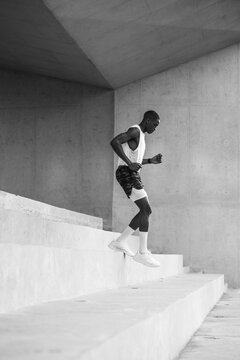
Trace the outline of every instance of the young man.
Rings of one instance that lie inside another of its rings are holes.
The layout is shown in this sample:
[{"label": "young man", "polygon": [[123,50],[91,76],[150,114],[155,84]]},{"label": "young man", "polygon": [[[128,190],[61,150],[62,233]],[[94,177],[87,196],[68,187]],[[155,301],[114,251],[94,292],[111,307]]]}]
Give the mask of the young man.
[{"label": "young man", "polygon": [[[151,110],[146,112],[140,124],[131,126],[127,131],[116,136],[111,142],[111,146],[119,158],[118,163],[118,167],[116,171],[116,178],[126,194],[138,207],[139,211],[136,216],[132,219],[129,225],[117,239],[112,241],[108,246],[113,250],[123,252],[130,256],[132,256],[134,260],[147,266],[158,267],[160,264],[151,254],[147,247],[147,243],[149,224],[149,217],[152,211],[149,203],[147,194],[142,183],[139,172],[144,164],[158,164],[162,162],[162,155],[160,154],[148,159],[144,159],[145,147],[145,133],[152,134],[160,122],[159,116],[156,112]],[[127,239],[139,227],[139,249],[135,256],[128,246]]]}]

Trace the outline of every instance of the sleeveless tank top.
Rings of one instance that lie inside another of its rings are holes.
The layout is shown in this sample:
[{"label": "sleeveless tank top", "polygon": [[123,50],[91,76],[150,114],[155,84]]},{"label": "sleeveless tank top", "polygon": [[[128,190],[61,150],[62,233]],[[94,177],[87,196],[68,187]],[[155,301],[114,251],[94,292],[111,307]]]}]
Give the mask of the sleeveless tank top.
[{"label": "sleeveless tank top", "polygon": [[[129,146],[127,142],[122,144],[123,151],[130,160],[132,162],[136,162],[141,164],[144,156],[145,150],[145,135],[142,131],[139,125],[134,125],[130,127],[137,127],[140,131],[139,143],[137,148],[134,150],[132,150]],[[124,165],[126,166],[127,165],[119,156],[118,161],[118,166]]]}]

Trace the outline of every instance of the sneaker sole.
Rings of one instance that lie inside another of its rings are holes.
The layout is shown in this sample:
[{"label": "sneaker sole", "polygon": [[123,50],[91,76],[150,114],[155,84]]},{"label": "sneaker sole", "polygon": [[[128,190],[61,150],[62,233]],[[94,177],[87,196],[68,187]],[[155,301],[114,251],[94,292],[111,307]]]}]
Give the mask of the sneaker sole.
[{"label": "sneaker sole", "polygon": [[143,265],[150,267],[160,267],[160,263],[159,265],[149,264],[148,262],[148,264],[141,261],[137,260],[133,258],[133,260]]},{"label": "sneaker sole", "polygon": [[129,256],[129,257],[133,257],[135,255],[128,252],[128,251],[121,248],[119,248],[116,246],[110,243],[108,246],[110,249],[118,252],[121,252]]}]

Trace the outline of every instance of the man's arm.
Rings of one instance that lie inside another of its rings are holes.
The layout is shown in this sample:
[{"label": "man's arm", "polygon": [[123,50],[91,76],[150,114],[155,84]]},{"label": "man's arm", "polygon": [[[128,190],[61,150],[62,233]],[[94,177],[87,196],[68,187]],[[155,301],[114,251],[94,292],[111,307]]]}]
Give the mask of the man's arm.
[{"label": "man's arm", "polygon": [[133,128],[129,128],[127,132],[122,133],[116,136],[110,143],[115,153],[128,165],[131,170],[137,171],[141,168],[141,164],[137,163],[132,163],[130,160],[123,151],[122,144],[127,142],[132,139],[136,140],[139,134],[139,129],[135,127]]},{"label": "man's arm", "polygon": [[151,164],[158,164],[162,162],[162,154],[158,153],[160,154],[158,154],[151,158],[145,159],[143,159],[142,164],[142,165]]}]

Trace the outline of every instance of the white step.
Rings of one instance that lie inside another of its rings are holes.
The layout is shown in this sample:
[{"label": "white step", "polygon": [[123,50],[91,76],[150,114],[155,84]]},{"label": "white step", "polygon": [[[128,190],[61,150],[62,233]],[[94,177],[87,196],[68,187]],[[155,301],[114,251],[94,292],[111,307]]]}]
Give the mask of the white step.
[{"label": "white step", "polygon": [[[25,211],[0,208],[0,314],[17,309],[22,306],[31,305],[46,301],[69,298],[102,290],[109,289],[145,281],[157,279],[175,275],[183,272],[183,255],[157,255],[161,262],[161,268],[148,268],[135,262],[129,258],[125,258],[122,254],[114,252],[107,247],[108,243],[120,234],[84,226],[51,220]],[[130,245],[135,252],[138,245],[138,239],[135,235],[130,238]]]},{"label": "white step", "polygon": [[103,229],[103,219],[93,216],[80,213],[62,208],[61,208],[44,203],[20,196],[2,191],[0,191],[0,209],[12,210],[16,210],[24,213],[34,215],[42,218],[51,220],[56,221],[60,221],[87,226],[94,228]]},{"label": "white step", "polygon": [[137,286],[117,289],[66,301],[53,302],[23,309],[11,314],[0,315],[0,353],[3,360],[66,360],[70,359],[87,360],[169,360],[175,359],[201,324],[209,312],[222,296],[224,288],[224,276],[215,274],[184,274]]},{"label": "white step", "polygon": [[[31,305],[46,301],[69,298],[95,292],[102,290],[116,288],[146,281],[150,281],[183,273],[182,260],[182,255],[154,255],[161,263],[161,267],[157,268],[150,268],[136,262],[120,253],[116,253],[107,248],[106,244],[108,236],[105,233],[105,238],[98,243],[106,247],[103,250],[97,247],[93,250],[89,249],[83,249],[81,250],[76,247],[70,247],[66,248],[62,247],[30,245],[6,244],[0,244],[0,313],[11,311],[23,306]],[[89,238],[89,246],[92,243]],[[81,235],[78,241],[81,242]]]}]

